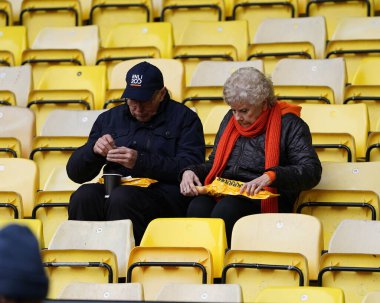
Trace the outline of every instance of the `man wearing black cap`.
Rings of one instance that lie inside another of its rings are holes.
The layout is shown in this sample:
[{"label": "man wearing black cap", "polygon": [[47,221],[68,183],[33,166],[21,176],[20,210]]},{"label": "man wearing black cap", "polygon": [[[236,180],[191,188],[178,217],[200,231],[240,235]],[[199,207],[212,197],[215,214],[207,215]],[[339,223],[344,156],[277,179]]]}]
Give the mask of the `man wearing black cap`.
[{"label": "man wearing black cap", "polygon": [[108,199],[105,199],[105,189],[102,183],[84,184],[71,196],[69,208],[69,219],[95,221],[131,219],[137,246],[138,245],[148,224],[152,219],[160,217],[172,217],[185,216],[188,200],[180,194],[178,176],[180,171],[191,164],[203,163],[205,148],[202,125],[197,115],[187,107],[175,101],[171,100],[164,83],[161,71],[156,67],[147,62],[142,62],[131,68],[126,75],[126,88],[122,96],[126,100],[126,104],[115,107],[101,114],[95,122],[92,129],[87,143],[75,151],[69,160],[67,166],[68,176],[77,183],[87,182],[96,177],[104,165],[103,172],[116,173],[126,176],[151,178],[159,181],[146,188],[134,186],[119,186],[112,191]]},{"label": "man wearing black cap", "polygon": [[37,240],[30,230],[24,226],[14,224],[10,224],[0,230],[0,303],[14,303],[18,302],[31,303],[38,303],[45,299],[47,295],[49,282],[42,264],[39,245]]}]

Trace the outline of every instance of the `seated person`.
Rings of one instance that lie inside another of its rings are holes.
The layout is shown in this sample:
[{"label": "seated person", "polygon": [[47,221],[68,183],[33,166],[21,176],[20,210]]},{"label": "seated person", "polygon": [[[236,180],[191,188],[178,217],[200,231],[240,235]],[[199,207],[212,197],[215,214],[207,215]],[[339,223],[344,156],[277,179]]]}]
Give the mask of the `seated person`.
[{"label": "seated person", "polygon": [[[230,242],[233,225],[241,217],[253,214],[272,212],[292,212],[294,203],[300,191],[310,189],[319,183],[322,170],[320,161],[312,145],[311,134],[307,125],[299,116],[301,107],[277,101],[274,95],[272,82],[256,69],[251,67],[237,69],[227,80],[224,86],[224,100],[231,108],[225,116],[219,128],[212,153],[206,163],[188,166],[183,172],[180,188],[183,195],[194,197],[189,206],[187,215],[191,217],[204,217],[221,218],[225,220],[228,244]],[[234,196],[225,196],[219,200],[207,195],[200,195],[195,186],[208,185],[217,177],[244,182],[239,192],[251,195],[256,194],[264,188],[281,196],[262,200],[254,200],[240,195]]]},{"label": "seated person", "polygon": [[101,114],[95,122],[86,144],[75,151],[70,158],[67,164],[67,174],[74,182],[81,183],[90,181],[97,176],[106,163],[103,172],[116,173],[126,176],[150,178],[159,181],[146,188],[134,186],[119,186],[114,189],[107,200],[105,197],[105,186],[99,183],[83,184],[71,195],[69,207],[69,220],[75,220],[100,221],[130,219],[132,222],[136,245],[138,245],[149,222],[153,219],[160,217],[174,217],[185,216],[188,203],[188,199],[180,194],[178,176],[180,171],[190,165],[200,164],[204,161],[205,148],[202,125],[197,115],[190,109],[180,103],[171,100],[163,81],[162,73],[157,67],[145,61],[136,65],[129,70],[126,76],[127,85],[122,97],[126,99],[126,104],[115,107]]}]

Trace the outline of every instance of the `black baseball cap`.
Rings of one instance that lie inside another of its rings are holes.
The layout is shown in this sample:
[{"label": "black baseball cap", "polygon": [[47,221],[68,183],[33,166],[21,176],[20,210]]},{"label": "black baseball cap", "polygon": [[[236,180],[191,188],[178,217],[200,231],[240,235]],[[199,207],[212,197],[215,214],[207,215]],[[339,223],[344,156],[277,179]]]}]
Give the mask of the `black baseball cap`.
[{"label": "black baseball cap", "polygon": [[164,86],[163,76],[160,70],[155,66],[145,61],[134,66],[127,72],[126,77],[126,87],[123,93],[121,98],[126,98],[139,101],[149,101],[152,97],[154,93],[158,90],[162,89]]}]

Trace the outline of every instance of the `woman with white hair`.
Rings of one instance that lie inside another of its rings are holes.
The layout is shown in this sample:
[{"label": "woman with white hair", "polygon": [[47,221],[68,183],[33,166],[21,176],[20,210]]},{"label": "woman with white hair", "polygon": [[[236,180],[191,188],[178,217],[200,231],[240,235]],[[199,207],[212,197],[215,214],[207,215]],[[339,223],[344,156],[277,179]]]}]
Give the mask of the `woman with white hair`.
[{"label": "woman with white hair", "polygon": [[[322,166],[312,145],[310,130],[307,125],[300,117],[300,107],[283,102],[277,102],[275,97],[271,80],[255,68],[245,67],[237,70],[226,81],[223,92],[225,101],[231,108],[222,121],[215,140],[214,148],[208,160],[204,164],[189,166],[182,173],[182,180],[180,186],[181,193],[186,196],[194,197],[190,203],[187,213],[188,217],[208,217],[225,219],[227,238],[229,244],[234,223],[243,216],[259,213],[276,212],[292,212],[294,203],[300,191],[309,189],[317,185],[321,178]],[[196,186],[206,185],[211,183],[217,177],[244,182],[239,192],[253,195],[264,189],[280,194],[280,196],[262,200],[252,200],[241,195],[233,196],[227,195],[218,200],[206,195],[200,195]]]}]

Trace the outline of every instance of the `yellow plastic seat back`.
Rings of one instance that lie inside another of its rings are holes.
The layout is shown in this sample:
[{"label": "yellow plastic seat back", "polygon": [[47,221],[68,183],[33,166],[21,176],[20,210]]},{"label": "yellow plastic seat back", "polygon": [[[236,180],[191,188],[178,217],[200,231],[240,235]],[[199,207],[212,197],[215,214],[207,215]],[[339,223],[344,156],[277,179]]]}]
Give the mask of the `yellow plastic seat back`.
[{"label": "yellow plastic seat back", "polygon": [[0,226],[1,228],[7,225],[12,224],[17,224],[28,227],[32,232],[36,238],[39,244],[39,247],[42,249],[44,246],[43,234],[42,223],[40,220],[36,219],[24,218],[20,219],[8,218],[1,218],[0,221]]},{"label": "yellow plastic seat back", "polygon": [[238,220],[235,224],[232,232],[231,245],[231,250],[246,250],[297,253],[304,255],[307,258],[310,280],[316,280],[319,268],[319,260],[323,245],[323,239],[322,226],[319,220],[313,216],[291,213],[279,213],[277,214],[259,214],[246,216]]},{"label": "yellow plastic seat back", "polygon": [[270,286],[303,286],[309,284],[309,280],[308,263],[305,257],[299,253],[290,253],[270,251],[242,250],[238,250],[232,249],[226,253],[222,279],[222,283],[229,283],[238,284],[242,287],[243,302],[253,302],[260,291],[264,288]]},{"label": "yellow plastic seat back", "polygon": [[343,289],[346,303],[361,303],[367,293],[378,290],[378,286],[380,277],[379,273],[380,259],[380,254],[351,253],[328,253],[321,256],[321,268],[318,279],[318,286],[338,288]]},{"label": "yellow plastic seat back", "polygon": [[174,0],[162,0],[161,20],[169,22],[173,25],[175,45],[179,42],[184,32],[189,25],[190,22],[195,21],[225,21],[224,2],[220,0],[180,0],[182,1]]},{"label": "yellow plastic seat back", "polygon": [[39,187],[40,190],[51,190],[53,185],[50,184],[54,179],[55,174],[61,170],[65,171],[66,165],[68,160],[74,151],[85,143],[87,139],[86,137],[60,137],[38,136],[33,139],[33,148],[30,155],[30,159],[34,161],[38,166],[40,178]]},{"label": "yellow plastic seat back", "polygon": [[[341,104],[330,105],[316,104],[306,104],[302,104],[301,117],[309,126],[311,133],[323,134],[325,137],[329,137],[329,133],[337,134],[341,133],[350,135],[354,138],[356,153],[356,158],[364,158],[365,156],[369,126],[368,113],[367,107],[364,103],[343,105]],[[313,137],[313,144],[324,144],[323,141],[327,144],[332,144],[326,140],[320,140],[316,143]],[[356,160],[353,156],[352,161]]]},{"label": "yellow plastic seat back", "polygon": [[62,291],[58,297],[59,299],[72,300],[112,300],[143,301],[144,298],[143,293],[142,285],[139,283],[116,283],[110,284],[98,283],[74,282],[67,285]]},{"label": "yellow plastic seat back", "polygon": [[346,81],[346,74],[345,61],[341,57],[333,60],[317,59],[283,59],[278,62],[272,73],[272,80],[275,86],[279,85],[294,86],[305,86],[318,87],[322,86],[329,87],[334,91],[334,103],[343,104],[344,92]]},{"label": "yellow plastic seat back", "polygon": [[328,250],[328,245],[332,235],[340,223],[347,218],[367,220],[378,220],[379,216],[379,197],[375,192],[362,190],[320,190],[312,189],[312,190],[301,192],[301,193],[294,207],[295,212],[315,216],[321,221],[323,229],[324,246],[324,250]]},{"label": "yellow plastic seat back", "polygon": [[17,193],[21,196],[22,200],[24,215],[25,218],[31,217],[33,207],[35,199],[35,194],[37,190],[38,186],[39,180],[38,170],[36,164],[32,160],[17,158],[0,158],[0,191],[12,191]]},{"label": "yellow plastic seat back", "polygon": [[242,302],[242,294],[240,285],[236,284],[185,284],[171,283],[173,284],[168,284],[162,287],[156,298],[157,301],[182,302],[198,302],[203,301],[206,299],[210,302],[232,302],[238,303]]},{"label": "yellow plastic seat back", "polygon": [[248,50],[247,56],[247,60],[255,60],[260,59],[264,61],[265,71],[270,76],[277,62],[283,58],[320,59],[324,59],[324,54],[326,39],[325,21],[323,17],[310,17],[308,18],[284,18],[266,19],[262,21],[257,29],[255,36],[250,36],[251,44]]},{"label": "yellow plastic seat back", "polygon": [[145,300],[154,300],[163,286],[170,283],[184,283],[209,284],[213,282],[212,269],[212,258],[210,253],[206,248],[200,247],[144,247],[140,246],[132,249],[129,258],[127,276],[127,283],[141,283],[143,286]]},{"label": "yellow plastic seat back", "polygon": [[[16,105],[22,107],[26,107],[29,93],[32,87],[32,71],[30,66],[16,66],[12,67],[0,67],[0,100],[0,104],[9,105]],[[14,102],[4,103],[2,102],[6,100],[1,97],[6,90],[14,96]]]},{"label": "yellow plastic seat back", "polygon": [[74,221],[70,220],[62,222],[56,231],[49,244],[48,249],[73,249],[82,250],[95,249],[110,250],[116,255],[117,259],[119,277],[125,277],[126,275],[127,264],[130,251],[135,245],[131,221],[126,219],[127,220],[103,221]]},{"label": "yellow plastic seat back", "polygon": [[0,27],[0,65],[9,66],[19,66],[21,63],[21,58],[22,52],[26,49],[28,44],[27,41],[26,26],[6,26],[4,27]]},{"label": "yellow plastic seat back", "polygon": [[125,80],[125,76],[128,70],[135,65],[143,61],[146,61],[156,66],[161,70],[164,79],[164,83],[170,94],[172,98],[177,101],[181,101],[183,97],[183,92],[185,84],[185,73],[183,65],[179,60],[158,58],[156,59],[136,59],[124,61],[117,64],[112,71],[111,74],[108,74],[109,80],[109,89],[112,90],[120,89],[120,93],[118,97],[119,99],[126,86]]},{"label": "yellow plastic seat back", "polygon": [[337,2],[331,1],[322,2],[313,0],[308,2],[306,8],[306,16],[324,16],[326,20],[327,32],[327,39],[330,40],[333,36],[338,24],[346,18],[351,17],[368,17],[373,16],[374,12],[374,5],[373,1],[343,1]]},{"label": "yellow plastic seat back", "polygon": [[34,40],[41,29],[50,26],[58,27],[73,26],[78,26],[82,25],[82,17],[81,8],[79,0],[56,0],[52,1],[38,0],[24,0],[20,12],[20,24],[26,26],[28,29],[27,33],[29,45],[33,45]]},{"label": "yellow plastic seat back", "polygon": [[[380,229],[380,222],[378,221],[365,220],[351,219],[342,220],[335,230],[333,234],[329,243],[328,252],[331,253],[357,253],[376,254],[380,251],[380,247],[379,243],[375,240]],[[350,241],[346,240],[350,238]]]},{"label": "yellow plastic seat back", "polygon": [[260,291],[260,292],[256,298],[255,302],[260,303],[300,303],[305,302],[314,303],[318,303],[322,302],[327,303],[345,303],[345,299],[343,291],[339,288],[321,287],[309,287],[268,287]]},{"label": "yellow plastic seat back", "polygon": [[145,247],[204,247],[208,249],[212,255],[213,269],[213,277],[220,277],[223,265],[223,258],[227,243],[224,221],[220,219],[210,218],[160,218],[153,220],[149,223],[141,241],[140,246]]},{"label": "yellow plastic seat back", "polygon": [[194,70],[199,61],[210,60],[229,61],[246,60],[246,56],[248,44],[248,27],[246,21],[191,21],[180,39],[176,43],[173,54],[174,59],[179,59],[185,64],[186,78],[186,83],[189,84]]},{"label": "yellow plastic seat back", "polygon": [[[98,250],[91,249],[79,250],[65,248],[63,249],[52,249],[42,250],[42,260],[46,270],[49,280],[49,289],[47,298],[52,299],[57,299],[63,288],[67,286],[69,283],[76,282],[107,283],[117,283],[118,271],[117,259],[115,254],[111,251],[98,249]],[[69,234],[68,237],[73,236]]]},{"label": "yellow plastic seat back", "polygon": [[68,206],[70,197],[73,191],[38,191],[36,194],[35,203],[32,214],[32,218],[40,220],[42,223],[44,243],[44,248],[46,248],[50,242],[52,237],[55,233],[60,224],[68,219]]},{"label": "yellow plastic seat back", "polygon": [[346,87],[345,94],[345,104],[360,103],[365,103],[368,109],[370,125],[370,131],[372,132],[380,130],[380,115],[379,113],[380,105],[379,101],[380,97],[380,83],[374,79],[376,79],[376,71],[380,66],[380,57],[373,57],[363,58],[360,63],[352,80],[350,85]]},{"label": "yellow plastic seat back", "polygon": [[217,105],[212,107],[204,121],[203,128],[204,126],[204,136],[206,145],[210,145],[213,146],[215,141],[216,136],[219,129],[220,124],[222,121],[224,117],[230,109],[230,107],[226,104],[222,104],[224,105]]},{"label": "yellow plastic seat back", "polygon": [[98,25],[99,29],[101,47],[103,46],[111,28],[117,24],[126,23],[132,23],[151,22],[153,19],[153,12],[151,0],[117,0],[119,1],[111,0],[94,0],[92,2],[89,20],[90,24]]},{"label": "yellow plastic seat back", "polygon": [[234,72],[238,69],[244,67],[253,67],[262,72],[264,72],[263,60],[256,60],[254,61],[202,61],[198,63],[192,75],[189,87],[196,86],[223,86],[225,82],[230,76]]},{"label": "yellow plastic seat back", "polygon": [[173,38],[172,25],[167,22],[146,22],[144,23],[127,23],[117,24],[111,28],[106,38],[103,42],[103,46],[98,52],[96,64],[107,65],[108,75],[117,63],[127,60],[142,58],[161,58],[172,59],[172,51],[174,43]]},{"label": "yellow plastic seat back", "polygon": [[243,0],[232,0],[232,16],[231,16],[233,20],[244,20],[248,21],[249,29],[249,33],[250,37],[254,37],[257,29],[259,25],[263,20],[271,18],[289,18],[298,17],[298,6],[297,1],[291,0],[280,3],[276,3],[272,0],[258,1],[253,1],[247,2]]},{"label": "yellow plastic seat back", "polygon": [[[0,137],[3,138],[5,144],[7,144],[3,146],[15,151],[17,156],[25,158],[28,158],[32,148],[32,140],[35,135],[35,118],[32,111],[29,109],[20,107],[12,106],[2,106],[0,109]],[[17,153],[18,149],[21,153]]]},{"label": "yellow plastic seat back", "polygon": [[363,59],[370,57],[380,58],[380,54],[378,50],[380,46],[380,17],[358,17],[352,18],[346,17],[340,21],[332,37],[331,36],[326,46],[326,58],[330,58],[343,57],[345,60],[347,68],[348,83],[351,83],[358,67]]}]

